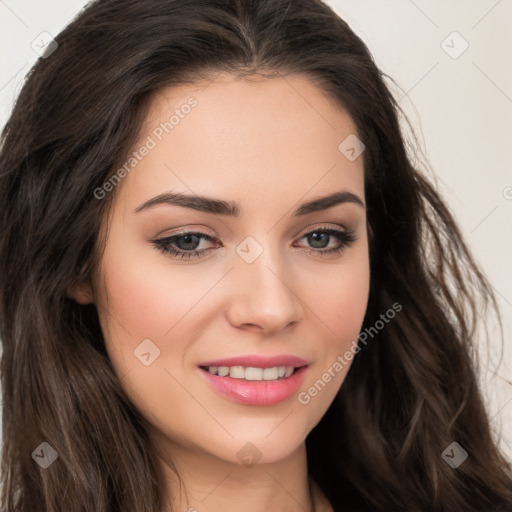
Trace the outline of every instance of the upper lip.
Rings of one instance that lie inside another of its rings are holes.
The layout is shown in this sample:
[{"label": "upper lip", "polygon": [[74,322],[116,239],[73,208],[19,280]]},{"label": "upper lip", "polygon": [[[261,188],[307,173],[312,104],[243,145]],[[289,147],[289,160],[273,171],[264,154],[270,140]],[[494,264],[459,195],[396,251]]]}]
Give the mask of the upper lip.
[{"label": "upper lip", "polygon": [[236,366],[264,368],[270,368],[280,366],[289,366],[300,367],[305,366],[309,363],[304,359],[296,356],[290,355],[262,356],[260,355],[246,355],[242,356],[238,356],[222,359],[212,360],[200,363],[199,366],[203,367]]}]

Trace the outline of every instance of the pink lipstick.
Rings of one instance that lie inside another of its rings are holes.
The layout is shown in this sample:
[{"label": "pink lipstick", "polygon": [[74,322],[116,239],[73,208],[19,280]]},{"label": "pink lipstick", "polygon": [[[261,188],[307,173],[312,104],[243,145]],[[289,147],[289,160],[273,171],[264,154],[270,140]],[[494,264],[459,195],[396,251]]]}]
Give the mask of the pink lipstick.
[{"label": "pink lipstick", "polygon": [[247,405],[274,405],[288,399],[297,392],[304,380],[308,362],[296,356],[286,355],[267,357],[255,355],[247,355],[202,362],[198,365],[201,375],[214,389],[223,395],[239,403]]}]

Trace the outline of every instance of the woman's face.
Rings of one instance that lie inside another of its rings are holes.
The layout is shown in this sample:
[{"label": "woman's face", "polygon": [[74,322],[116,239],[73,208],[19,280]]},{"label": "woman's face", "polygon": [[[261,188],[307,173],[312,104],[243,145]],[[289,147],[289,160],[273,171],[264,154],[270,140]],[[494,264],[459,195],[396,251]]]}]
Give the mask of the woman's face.
[{"label": "woman's face", "polygon": [[[154,97],[144,128],[116,187],[107,240],[92,301],[96,302],[108,352],[126,394],[150,423],[162,447],[190,450],[237,463],[252,460],[270,462],[282,459],[296,450],[327,410],[346,376],[366,309],[369,289],[369,267],[362,155],[358,157],[355,125],[348,115],[302,76],[240,81],[224,73],[211,82],[165,89]],[[98,196],[113,193],[108,184]],[[316,201],[336,195],[333,200]]]}]

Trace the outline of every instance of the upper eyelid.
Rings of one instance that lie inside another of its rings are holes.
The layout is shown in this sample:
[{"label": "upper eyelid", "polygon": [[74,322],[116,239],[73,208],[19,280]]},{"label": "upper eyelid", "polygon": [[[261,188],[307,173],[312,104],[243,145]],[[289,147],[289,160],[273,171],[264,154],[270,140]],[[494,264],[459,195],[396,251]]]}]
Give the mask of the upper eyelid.
[{"label": "upper eyelid", "polygon": [[[198,229],[197,230],[192,228],[193,229],[187,229],[169,234],[156,239],[162,240],[169,239],[175,237],[184,236],[188,234],[198,234],[203,236],[208,237],[213,240],[219,240],[220,237],[211,234]],[[319,225],[299,231],[295,237],[295,238],[303,232],[301,238],[309,233],[314,232],[320,230],[334,230],[338,231],[343,232],[349,231],[349,228],[342,226],[338,224],[332,225],[328,225],[325,223],[321,224],[323,225]]]}]

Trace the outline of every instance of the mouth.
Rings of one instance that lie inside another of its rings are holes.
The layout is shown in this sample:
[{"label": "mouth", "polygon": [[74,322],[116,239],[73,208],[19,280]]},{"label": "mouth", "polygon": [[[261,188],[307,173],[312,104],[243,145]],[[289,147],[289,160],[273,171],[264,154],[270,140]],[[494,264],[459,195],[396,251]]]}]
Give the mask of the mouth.
[{"label": "mouth", "polygon": [[236,366],[201,366],[199,367],[213,375],[224,377],[229,377],[233,379],[243,379],[247,381],[274,381],[288,378],[301,367],[281,365],[267,368]]},{"label": "mouth", "polygon": [[290,398],[298,391],[304,380],[308,367],[307,361],[295,357],[262,358],[247,356],[249,357],[212,362],[197,366],[201,376],[216,392],[232,401],[246,405],[255,405],[266,406],[278,404]]}]

